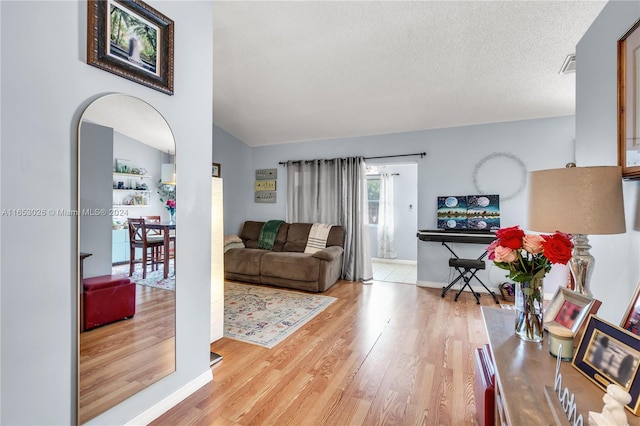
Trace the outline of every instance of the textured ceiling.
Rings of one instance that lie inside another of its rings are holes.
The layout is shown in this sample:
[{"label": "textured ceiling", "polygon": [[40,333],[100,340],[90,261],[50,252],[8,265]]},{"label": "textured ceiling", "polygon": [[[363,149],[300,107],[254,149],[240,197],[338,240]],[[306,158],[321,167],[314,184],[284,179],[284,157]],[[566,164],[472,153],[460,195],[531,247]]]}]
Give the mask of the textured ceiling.
[{"label": "textured ceiling", "polygon": [[565,57],[575,52],[575,46],[606,2],[598,1],[485,1],[285,2],[214,1],[213,101],[214,123],[251,146],[389,133],[575,114],[575,74],[558,75]]}]

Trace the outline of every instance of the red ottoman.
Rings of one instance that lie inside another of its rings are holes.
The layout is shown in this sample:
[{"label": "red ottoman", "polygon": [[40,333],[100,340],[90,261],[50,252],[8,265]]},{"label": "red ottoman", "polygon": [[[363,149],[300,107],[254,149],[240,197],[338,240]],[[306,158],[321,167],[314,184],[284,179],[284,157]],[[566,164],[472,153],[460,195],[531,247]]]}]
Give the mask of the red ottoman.
[{"label": "red ottoman", "polygon": [[488,425],[494,425],[495,409],[495,389],[494,385],[495,379],[494,370],[494,366],[489,345],[485,345],[475,350],[475,382],[474,389],[477,418],[479,426]]},{"label": "red ottoman", "polygon": [[84,316],[83,321],[85,330],[110,323],[125,318],[133,317],[135,313],[136,284],[129,279],[125,274],[120,275],[106,275],[83,279]]}]

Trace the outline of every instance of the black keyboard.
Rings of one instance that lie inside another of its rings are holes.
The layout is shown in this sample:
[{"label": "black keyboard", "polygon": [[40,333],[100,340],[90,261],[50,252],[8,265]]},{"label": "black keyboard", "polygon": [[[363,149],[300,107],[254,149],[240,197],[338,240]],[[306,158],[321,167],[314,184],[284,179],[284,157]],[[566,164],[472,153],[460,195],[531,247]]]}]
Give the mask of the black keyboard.
[{"label": "black keyboard", "polygon": [[449,233],[454,233],[475,234],[479,234],[484,235],[491,234],[495,234],[495,231],[490,230],[470,229],[464,229],[444,228],[446,229],[426,230],[418,230],[419,233],[425,232],[434,233],[432,232],[440,233],[438,232]]}]

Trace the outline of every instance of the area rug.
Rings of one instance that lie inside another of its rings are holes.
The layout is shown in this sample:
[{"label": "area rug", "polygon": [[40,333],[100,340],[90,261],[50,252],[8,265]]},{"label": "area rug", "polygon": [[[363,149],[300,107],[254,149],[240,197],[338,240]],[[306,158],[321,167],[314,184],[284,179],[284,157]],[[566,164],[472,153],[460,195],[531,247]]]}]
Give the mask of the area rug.
[{"label": "area rug", "polygon": [[[169,273],[167,278],[165,279],[163,275],[164,268],[162,264],[159,265],[157,270],[150,270],[150,267],[147,267],[146,279],[142,279],[142,264],[134,264],[134,274],[129,278],[138,284],[162,289],[166,290],[175,291],[175,275],[173,265],[173,259],[169,259]],[[128,276],[129,272],[129,264],[124,264],[122,265],[117,265],[112,267],[112,274],[124,274]]]},{"label": "area rug", "polygon": [[269,287],[262,287],[229,282],[225,282],[224,319],[224,337],[253,344],[270,349],[291,335],[302,326],[320,313],[337,299],[332,297],[290,291]]}]

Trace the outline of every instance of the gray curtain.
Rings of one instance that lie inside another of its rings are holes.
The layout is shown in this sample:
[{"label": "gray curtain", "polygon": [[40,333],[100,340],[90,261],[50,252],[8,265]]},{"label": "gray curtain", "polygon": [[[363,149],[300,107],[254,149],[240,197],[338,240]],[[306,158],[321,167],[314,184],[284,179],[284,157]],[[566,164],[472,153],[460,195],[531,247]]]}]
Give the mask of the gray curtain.
[{"label": "gray curtain", "polygon": [[341,159],[301,161],[288,161],[287,166],[287,222],[329,223],[343,226],[345,230],[345,247],[342,277],[350,281],[372,280],[372,273],[368,224],[368,209],[366,185],[366,167],[363,157],[353,157]]}]

